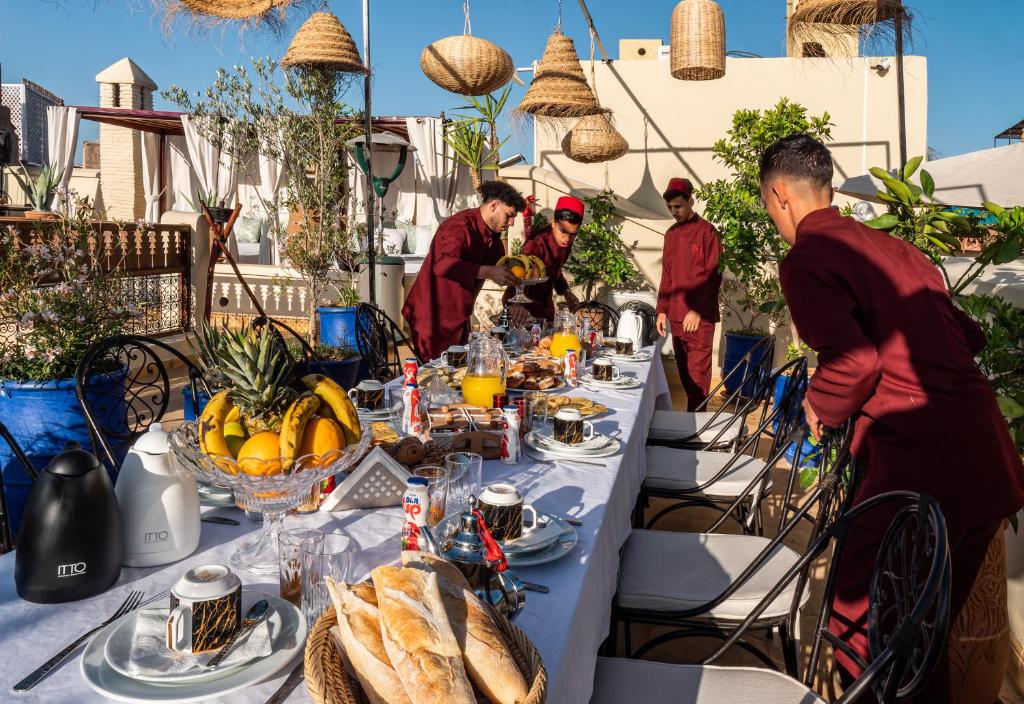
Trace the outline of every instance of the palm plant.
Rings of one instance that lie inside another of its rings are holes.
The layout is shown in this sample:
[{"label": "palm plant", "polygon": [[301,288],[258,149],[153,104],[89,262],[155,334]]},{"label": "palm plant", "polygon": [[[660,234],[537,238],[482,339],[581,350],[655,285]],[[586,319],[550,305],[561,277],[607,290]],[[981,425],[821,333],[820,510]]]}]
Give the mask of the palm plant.
[{"label": "palm plant", "polygon": [[511,85],[506,85],[498,95],[490,94],[480,97],[468,97],[468,103],[455,109],[461,111],[471,111],[470,114],[458,114],[445,131],[444,140],[452,150],[457,165],[464,165],[468,168],[474,189],[478,189],[482,181],[482,170],[498,170],[500,159],[500,149],[509,140],[498,138],[497,122],[508,100],[511,90]]}]

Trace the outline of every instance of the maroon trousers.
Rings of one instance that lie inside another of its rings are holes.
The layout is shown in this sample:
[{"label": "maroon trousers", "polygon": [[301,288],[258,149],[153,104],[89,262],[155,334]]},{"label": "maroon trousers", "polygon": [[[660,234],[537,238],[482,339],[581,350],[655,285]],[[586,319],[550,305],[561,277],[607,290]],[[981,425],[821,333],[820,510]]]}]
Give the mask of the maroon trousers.
[{"label": "maroon trousers", "polygon": [[711,362],[715,323],[702,319],[696,331],[690,333],[682,332],[682,322],[671,322],[673,345],[675,360],[682,386],[687,396],[687,411],[693,412],[707,397],[710,390],[711,376]]}]

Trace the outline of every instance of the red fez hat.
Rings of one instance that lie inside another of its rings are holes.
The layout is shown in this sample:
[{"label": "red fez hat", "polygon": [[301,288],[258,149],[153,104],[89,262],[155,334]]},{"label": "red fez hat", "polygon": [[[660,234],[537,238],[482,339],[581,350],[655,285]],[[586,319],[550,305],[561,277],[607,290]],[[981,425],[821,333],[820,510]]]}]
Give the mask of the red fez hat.
[{"label": "red fez hat", "polygon": [[689,179],[683,178],[673,178],[669,180],[666,192],[677,192],[682,194],[687,199],[691,197],[693,193],[693,184]]},{"label": "red fez hat", "polygon": [[565,209],[574,212],[582,218],[584,215],[584,203],[578,198],[571,196],[562,196],[557,200],[554,211]]}]

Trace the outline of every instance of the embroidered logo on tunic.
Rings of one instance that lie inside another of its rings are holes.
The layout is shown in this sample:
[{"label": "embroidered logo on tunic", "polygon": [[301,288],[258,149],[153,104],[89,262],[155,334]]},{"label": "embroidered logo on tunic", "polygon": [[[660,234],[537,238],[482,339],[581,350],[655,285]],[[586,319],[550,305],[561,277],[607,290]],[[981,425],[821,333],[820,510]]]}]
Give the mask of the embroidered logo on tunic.
[{"label": "embroidered logo on tunic", "polygon": [[698,255],[702,254],[702,245],[694,243],[690,245],[691,254]]}]

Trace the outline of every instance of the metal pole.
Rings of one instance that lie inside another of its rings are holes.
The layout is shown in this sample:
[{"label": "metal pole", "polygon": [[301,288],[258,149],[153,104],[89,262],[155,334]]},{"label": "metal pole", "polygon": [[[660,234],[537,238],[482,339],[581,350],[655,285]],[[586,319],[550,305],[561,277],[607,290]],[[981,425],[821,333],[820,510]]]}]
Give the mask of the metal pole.
[{"label": "metal pole", "polygon": [[364,83],[365,152],[367,165],[366,170],[366,218],[368,251],[367,256],[367,274],[369,278],[369,303],[376,305],[375,248],[374,242],[375,224],[375,217],[372,160],[371,75],[369,0],[363,0],[363,48],[366,71]]},{"label": "metal pole", "polygon": [[904,63],[904,36],[903,11],[901,7],[896,18],[896,51],[897,73],[898,107],[900,160],[901,173],[908,160],[907,153],[907,142],[906,119]]}]

